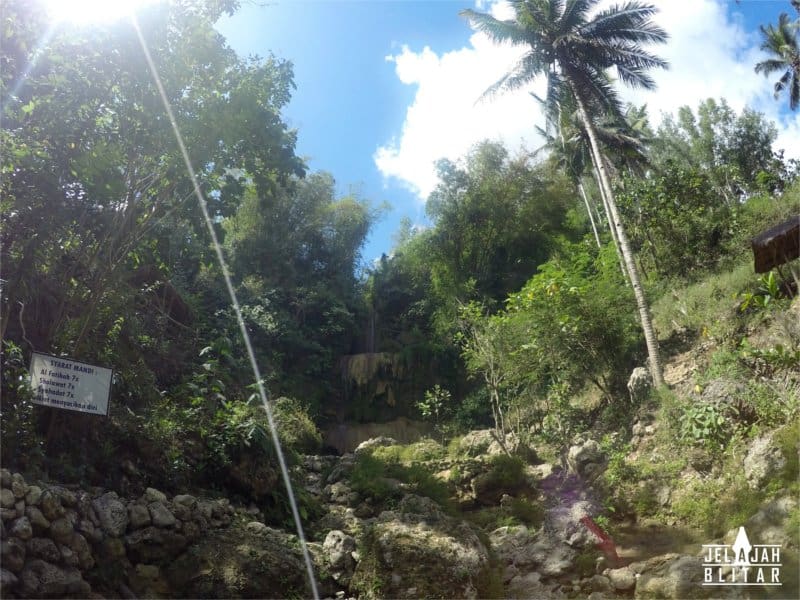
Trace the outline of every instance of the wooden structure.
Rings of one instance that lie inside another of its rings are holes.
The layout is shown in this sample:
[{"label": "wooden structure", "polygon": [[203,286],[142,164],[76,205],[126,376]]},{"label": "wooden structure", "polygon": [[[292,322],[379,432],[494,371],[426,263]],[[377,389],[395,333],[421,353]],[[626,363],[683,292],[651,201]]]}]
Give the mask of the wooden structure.
[{"label": "wooden structure", "polygon": [[753,251],[756,273],[765,273],[776,267],[796,258],[800,257],[800,215],[796,215],[752,238],[751,245]]}]

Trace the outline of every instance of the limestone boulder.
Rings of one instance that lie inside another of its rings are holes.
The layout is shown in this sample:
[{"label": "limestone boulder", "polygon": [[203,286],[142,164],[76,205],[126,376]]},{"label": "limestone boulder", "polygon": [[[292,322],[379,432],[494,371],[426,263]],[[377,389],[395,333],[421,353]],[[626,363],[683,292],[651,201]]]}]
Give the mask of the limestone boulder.
[{"label": "limestone boulder", "polygon": [[773,479],[780,476],[787,463],[782,451],[773,441],[772,435],[768,434],[757,438],[752,442],[744,459],[743,468],[745,476],[751,489],[762,489],[764,485]]},{"label": "limestone boulder", "polygon": [[162,574],[174,595],[191,598],[216,598],[311,597],[306,581],[306,571],[297,537],[269,528],[256,535],[243,529],[232,528],[225,530],[215,530],[209,531],[177,558],[161,568]]},{"label": "limestone boulder", "polygon": [[365,549],[364,556],[356,568],[351,587],[366,593],[379,579],[382,596],[396,598],[441,597],[476,598],[482,595],[481,585],[486,582],[489,565],[489,553],[474,528],[467,523],[448,516],[430,499],[408,494],[400,502],[397,510],[381,512],[371,527],[362,535],[361,544]]},{"label": "limestone boulder", "polygon": [[126,506],[119,498],[115,492],[108,492],[93,501],[92,505],[97,514],[101,527],[108,535],[117,536],[124,534],[128,524],[128,514]]}]

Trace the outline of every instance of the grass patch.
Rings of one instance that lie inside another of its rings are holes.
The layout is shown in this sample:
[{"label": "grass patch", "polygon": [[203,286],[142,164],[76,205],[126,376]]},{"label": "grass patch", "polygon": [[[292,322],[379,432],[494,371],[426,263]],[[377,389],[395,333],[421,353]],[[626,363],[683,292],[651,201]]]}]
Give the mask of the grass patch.
[{"label": "grass patch", "polygon": [[652,308],[654,325],[659,335],[663,340],[687,330],[699,336],[726,339],[734,334],[742,324],[738,310],[740,302],[738,295],[750,287],[755,279],[751,261],[748,257],[729,270],[709,275],[707,279],[682,287],[673,287],[653,303]]},{"label": "grass patch", "polygon": [[[400,446],[376,448],[372,453],[365,453],[358,456],[349,480],[351,488],[358,493],[371,498],[381,503],[386,503],[399,498],[407,491],[431,498],[449,512],[453,511],[449,487],[443,482],[435,477],[423,464],[416,462],[409,464],[402,462],[399,457],[402,454],[393,449]],[[407,484],[411,490],[403,490],[397,486],[397,481]]]},{"label": "grass patch", "polygon": [[404,464],[411,464],[415,463],[441,459],[446,457],[448,451],[442,445],[431,439],[425,439],[415,443],[406,445],[397,445],[378,447],[373,450],[373,456],[385,461],[396,462]]}]

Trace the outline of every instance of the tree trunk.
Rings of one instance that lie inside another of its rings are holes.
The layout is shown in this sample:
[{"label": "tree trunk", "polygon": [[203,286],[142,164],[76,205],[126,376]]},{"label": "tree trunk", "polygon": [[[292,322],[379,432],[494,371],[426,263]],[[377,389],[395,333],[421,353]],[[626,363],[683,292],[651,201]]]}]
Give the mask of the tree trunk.
[{"label": "tree trunk", "polygon": [[607,191],[600,178],[599,172],[594,164],[594,155],[592,154],[594,176],[597,183],[607,219],[610,233],[617,253],[619,267],[626,285],[630,285],[630,279],[623,259],[618,236],[614,222],[611,217],[611,213],[607,199],[609,191]]},{"label": "tree trunk", "polygon": [[663,386],[663,380],[657,338],[653,327],[647,302],[642,288],[638,271],[615,202],[592,121],[574,84],[570,83],[576,102],[581,119],[584,122],[589,139],[593,157],[602,185],[605,189],[609,220],[615,227],[619,243],[619,249],[622,255],[634,293],[647,346],[651,373],[655,386]]},{"label": "tree trunk", "polygon": [[577,186],[585,204],[591,225],[592,229],[598,248],[601,248],[601,243],[590,205],[586,192],[583,185],[578,178]]}]

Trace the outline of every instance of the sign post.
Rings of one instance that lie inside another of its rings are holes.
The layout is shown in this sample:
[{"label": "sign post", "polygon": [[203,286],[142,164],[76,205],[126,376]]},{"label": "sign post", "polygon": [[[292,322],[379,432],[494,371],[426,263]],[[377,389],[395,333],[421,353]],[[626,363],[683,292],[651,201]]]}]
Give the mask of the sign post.
[{"label": "sign post", "polygon": [[33,402],[40,405],[99,415],[108,416],[108,404],[113,370],[61,357],[57,357],[39,353],[33,353],[31,361],[31,385],[35,394]]}]

